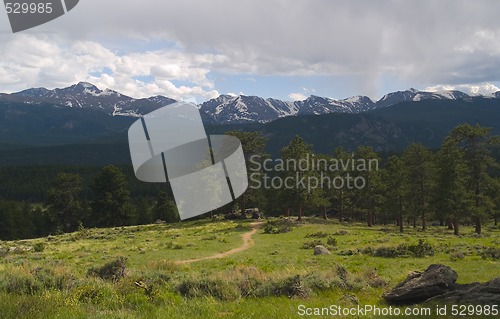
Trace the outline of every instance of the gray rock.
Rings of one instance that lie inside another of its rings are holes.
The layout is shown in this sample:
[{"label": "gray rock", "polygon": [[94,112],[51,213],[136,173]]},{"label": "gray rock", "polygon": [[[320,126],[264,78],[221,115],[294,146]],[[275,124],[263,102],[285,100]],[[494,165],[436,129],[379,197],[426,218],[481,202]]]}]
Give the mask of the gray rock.
[{"label": "gray rock", "polygon": [[472,304],[495,305],[500,305],[500,277],[484,283],[475,283],[463,285],[457,285],[456,290],[429,299],[427,302],[436,302],[450,304]]},{"label": "gray rock", "polygon": [[314,249],[314,255],[323,255],[330,254],[329,250],[325,247],[322,245],[316,245]]},{"label": "gray rock", "polygon": [[455,283],[458,276],[456,272],[447,266],[439,264],[432,264],[423,272],[411,272],[406,279],[398,284],[389,292],[383,294],[383,298],[390,303],[411,304],[422,302],[430,298],[455,290],[456,286]]}]

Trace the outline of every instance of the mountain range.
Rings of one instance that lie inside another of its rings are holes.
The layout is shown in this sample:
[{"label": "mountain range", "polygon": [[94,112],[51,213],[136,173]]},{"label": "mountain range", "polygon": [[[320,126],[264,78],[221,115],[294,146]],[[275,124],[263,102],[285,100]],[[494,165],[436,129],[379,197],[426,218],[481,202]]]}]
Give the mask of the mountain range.
[{"label": "mountain range", "polygon": [[[500,91],[487,96],[481,95],[471,96],[463,92],[451,90],[450,91],[432,92],[419,91],[412,88],[408,90],[389,93],[377,101],[372,101],[368,96],[356,96],[340,100],[312,95],[303,101],[284,101],[276,99],[241,95],[222,95],[198,105],[202,118],[206,123],[215,124],[268,123],[280,118],[291,116],[314,115],[320,115],[334,113],[342,113],[355,114],[392,106],[402,102],[430,100],[459,100],[470,102],[477,98],[500,99]],[[147,98],[136,99],[109,89],[101,90],[94,85],[86,82],[81,82],[66,88],[49,90],[45,88],[31,88],[15,93],[8,94],[0,93],[0,104],[13,103],[36,107],[42,105],[50,105],[55,108],[99,110],[110,116],[138,117],[177,101],[164,96],[155,96]]]},{"label": "mountain range", "polygon": [[[298,134],[319,153],[329,153],[338,146],[353,150],[360,145],[371,146],[374,150],[385,153],[398,152],[411,143],[421,143],[431,148],[438,148],[451,129],[462,123],[478,124],[492,129],[493,134],[500,135],[500,92],[487,96],[471,96],[459,91],[424,92],[412,89],[390,93],[375,102],[366,97],[356,97],[340,100],[311,96],[303,101],[291,102],[247,96],[222,95],[214,99],[198,105],[208,134],[222,134],[231,130],[258,131],[268,139],[266,150],[273,156],[279,156],[280,149],[289,143]],[[127,136],[128,128],[140,115],[173,103],[173,99],[161,96],[142,99],[135,99],[111,90],[101,90],[89,83],[79,83],[67,88],[51,90],[40,88],[9,94],[0,94],[0,166],[23,165],[84,165],[131,164]]]}]

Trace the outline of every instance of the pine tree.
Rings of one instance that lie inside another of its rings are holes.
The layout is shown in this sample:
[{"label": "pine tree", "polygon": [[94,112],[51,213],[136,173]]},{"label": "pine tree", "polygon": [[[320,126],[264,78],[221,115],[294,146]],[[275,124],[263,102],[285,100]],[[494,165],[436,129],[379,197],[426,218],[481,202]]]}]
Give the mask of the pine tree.
[{"label": "pine tree", "polygon": [[383,187],[381,179],[381,175],[378,170],[373,167],[370,167],[369,163],[374,161],[378,162],[380,159],[377,153],[376,154],[371,147],[361,146],[356,150],[354,159],[358,161],[358,163],[365,163],[360,167],[357,165],[356,170],[353,174],[353,176],[363,178],[365,186],[360,189],[355,189],[354,194],[355,198],[352,203],[360,210],[366,212],[366,220],[369,227],[373,226],[376,222],[376,215],[377,209],[383,198]]},{"label": "pine tree", "polygon": [[436,158],[436,178],[435,189],[433,192],[433,201],[436,211],[441,219],[445,218],[451,221],[455,235],[459,236],[459,228],[460,220],[470,212],[473,206],[473,199],[470,192],[467,191],[467,186],[469,182],[469,177],[467,173],[467,165],[464,151],[458,147],[456,142],[450,138],[446,138]]},{"label": "pine tree", "polygon": [[171,223],[179,221],[179,215],[174,201],[168,198],[167,192],[159,192],[156,204],[152,207],[152,213],[154,220],[161,220],[166,222]]},{"label": "pine tree", "polygon": [[94,195],[94,199],[91,204],[94,226],[100,227],[104,227],[128,225],[133,221],[135,213],[135,209],[131,203],[130,199],[130,195],[123,172],[115,166],[110,165],[103,168],[100,173],[96,176],[92,188]]},{"label": "pine tree", "polygon": [[[338,217],[340,222],[344,221],[346,209],[350,204],[352,195],[352,190],[348,190],[346,186],[342,185],[343,187],[338,188],[332,187],[331,192],[330,190],[331,198],[330,196],[331,201],[338,212]],[[327,172],[327,173],[334,184],[335,178],[341,179],[345,182],[348,176],[352,176],[353,173],[351,169],[351,165],[347,165],[344,167],[339,167],[339,171],[333,170]],[[351,154],[346,151],[343,147],[339,147],[334,150],[332,159],[337,161],[346,163],[350,160],[352,160]]]},{"label": "pine tree", "polygon": [[[301,137],[296,136],[290,143],[281,150],[281,157],[286,162],[295,163],[294,170],[290,169],[283,172],[282,176],[283,180],[290,178],[294,181],[292,189],[284,189],[284,193],[288,195],[284,197],[289,199],[296,208],[298,216],[298,221],[302,220],[304,210],[308,205],[313,203],[314,199],[317,195],[315,194],[311,194],[311,192],[315,192],[320,190],[319,188],[313,189],[309,189],[306,179],[314,173],[310,171],[301,169],[299,166],[300,161],[310,161],[313,157],[312,145],[307,144]],[[305,181],[304,183],[300,183],[300,181]],[[312,165],[308,165],[308,168]]]},{"label": "pine tree", "polygon": [[427,228],[427,217],[429,213],[434,169],[433,164],[433,154],[421,144],[412,144],[406,148],[403,154],[403,159],[407,174],[408,188],[408,202],[410,209],[414,212],[415,216],[420,216],[422,224],[422,229],[424,232]]},{"label": "pine tree", "polygon": [[[230,131],[225,134],[236,137],[240,140],[245,158],[247,173],[252,173],[251,168],[251,161],[262,161],[267,155],[264,150],[268,138],[263,138],[259,132]],[[262,190],[249,187],[240,197],[238,200],[238,205],[242,215],[244,217],[248,202],[255,201],[262,196]]]},{"label": "pine tree", "polygon": [[408,184],[406,179],[407,175],[406,168],[403,161],[400,157],[393,155],[387,161],[387,165],[383,179],[385,188],[384,207],[393,216],[397,218],[397,223],[399,227],[401,234],[404,230],[404,217],[406,213],[406,204],[408,188]]},{"label": "pine tree", "polygon": [[68,232],[76,230],[78,224],[84,220],[85,216],[79,200],[79,195],[82,189],[82,182],[81,177],[77,174],[59,173],[51,183],[51,187],[48,189],[46,197],[47,214],[53,224],[53,228],[64,232]]},{"label": "pine tree", "polygon": [[490,178],[488,174],[488,170],[494,163],[494,159],[491,157],[489,148],[494,145],[498,145],[498,138],[491,136],[491,128],[482,127],[478,125],[474,126],[467,124],[462,124],[453,129],[448,138],[455,143],[465,151],[466,164],[469,172],[470,180],[468,191],[472,194],[474,203],[472,210],[472,214],[475,222],[475,232],[480,235],[482,231],[482,220],[485,216],[487,212],[493,209],[493,203],[491,197],[488,196],[487,191]]}]

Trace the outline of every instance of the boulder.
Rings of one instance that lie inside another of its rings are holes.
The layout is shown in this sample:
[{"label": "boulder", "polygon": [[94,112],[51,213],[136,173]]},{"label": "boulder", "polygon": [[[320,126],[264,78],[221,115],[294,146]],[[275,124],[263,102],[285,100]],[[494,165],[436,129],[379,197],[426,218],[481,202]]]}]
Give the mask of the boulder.
[{"label": "boulder", "polygon": [[442,304],[473,304],[494,305],[498,305],[500,302],[500,277],[484,283],[475,283],[463,285],[457,285],[455,290],[429,299],[427,302],[438,302]]},{"label": "boulder", "polygon": [[330,254],[329,250],[325,247],[322,245],[316,245],[314,248],[314,255],[323,255]]},{"label": "boulder", "polygon": [[408,275],[407,278],[394,287],[390,292],[384,293],[382,297],[389,303],[402,304],[413,304],[421,302],[433,297],[455,290],[456,286],[455,282],[456,282],[458,276],[456,272],[447,266],[439,264],[432,264],[423,272],[413,272]]}]

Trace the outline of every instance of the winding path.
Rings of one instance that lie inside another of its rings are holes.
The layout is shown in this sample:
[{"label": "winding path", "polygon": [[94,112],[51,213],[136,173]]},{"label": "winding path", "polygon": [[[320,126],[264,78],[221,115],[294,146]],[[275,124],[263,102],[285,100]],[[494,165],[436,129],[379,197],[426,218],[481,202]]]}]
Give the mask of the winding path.
[{"label": "winding path", "polygon": [[263,221],[257,221],[259,222],[254,222],[250,224],[253,228],[251,230],[241,235],[241,237],[243,240],[243,244],[238,247],[225,252],[219,253],[213,255],[197,258],[196,259],[180,260],[173,262],[176,264],[188,264],[205,260],[215,259],[219,259],[224,258],[237,253],[248,249],[252,247],[255,243],[252,237],[257,231],[264,223]]}]

